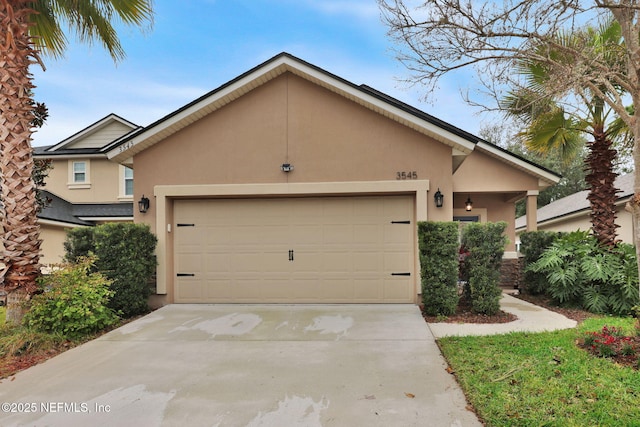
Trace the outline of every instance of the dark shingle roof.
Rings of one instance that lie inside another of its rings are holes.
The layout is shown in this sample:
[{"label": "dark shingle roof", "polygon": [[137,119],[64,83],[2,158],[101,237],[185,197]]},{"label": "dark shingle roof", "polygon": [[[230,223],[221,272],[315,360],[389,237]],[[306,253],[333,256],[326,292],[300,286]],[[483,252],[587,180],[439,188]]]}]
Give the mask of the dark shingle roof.
[{"label": "dark shingle roof", "polygon": [[50,192],[43,190],[42,195],[51,202],[38,214],[38,218],[42,219],[71,224],[89,226],[94,225],[94,223],[80,218],[128,218],[133,217],[133,202],[113,203],[81,204],[74,204]]}]

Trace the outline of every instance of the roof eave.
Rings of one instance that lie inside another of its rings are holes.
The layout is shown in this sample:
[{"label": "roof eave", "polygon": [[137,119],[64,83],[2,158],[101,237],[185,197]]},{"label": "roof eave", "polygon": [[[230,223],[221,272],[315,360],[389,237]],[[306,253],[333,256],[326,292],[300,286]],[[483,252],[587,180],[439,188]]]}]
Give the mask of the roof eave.
[{"label": "roof eave", "polygon": [[217,89],[209,93],[171,114],[150,125],[146,129],[127,138],[107,152],[108,158],[117,162],[121,162],[175,133],[192,123],[226,105],[236,99],[286,72],[290,72],[304,78],[376,112],[431,137],[464,153],[468,154],[473,151],[476,142],[461,137],[383,100],[347,81],[303,61],[286,54],[281,54]]}]

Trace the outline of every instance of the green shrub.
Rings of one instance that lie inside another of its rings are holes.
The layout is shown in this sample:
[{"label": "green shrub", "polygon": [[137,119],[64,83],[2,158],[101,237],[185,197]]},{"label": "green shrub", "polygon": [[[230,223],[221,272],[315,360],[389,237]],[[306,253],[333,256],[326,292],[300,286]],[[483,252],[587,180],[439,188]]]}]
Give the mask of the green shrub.
[{"label": "green shrub", "polygon": [[543,254],[538,261],[531,264],[527,269],[545,274],[549,283],[548,294],[559,304],[576,305],[595,313],[630,314],[633,308],[639,302],[637,263],[634,247],[627,244],[619,244],[612,248],[600,245],[596,239],[585,231],[576,231],[565,235],[556,240]]},{"label": "green shrub", "polygon": [[65,255],[65,261],[69,263],[76,263],[81,258],[89,256],[95,250],[94,233],[94,227],[79,227],[68,230],[66,239],[64,243]]},{"label": "green shrub", "polygon": [[548,283],[546,276],[543,272],[536,272],[526,269],[529,265],[537,261],[543,253],[561,234],[557,232],[539,231],[524,232],[520,235],[521,243],[520,251],[523,255],[523,262],[522,266],[523,270],[522,286],[522,290],[530,294],[536,295],[546,293]]},{"label": "green shrub", "polygon": [[469,298],[474,312],[489,315],[493,315],[500,311],[500,304],[501,290],[499,286],[500,269],[507,239],[504,233],[506,226],[505,221],[495,223],[470,223],[463,229],[462,238],[462,246],[469,253],[465,260],[465,267],[468,271],[469,279],[466,292]]},{"label": "green shrub", "polygon": [[51,275],[40,278],[39,283],[43,289],[42,293],[34,296],[30,302],[30,309],[22,320],[25,325],[46,333],[59,333],[70,339],[74,340],[99,331],[116,323],[119,319],[115,311],[107,306],[114,293],[109,287],[111,282],[98,272],[91,272],[93,260],[89,258],[80,258],[77,264],[67,265],[60,269],[53,271]]},{"label": "green shrub", "polygon": [[458,224],[451,222],[419,222],[418,227],[421,273],[422,299],[425,313],[434,316],[447,316],[455,313],[459,299],[457,290],[458,268]]},{"label": "green shrub", "polygon": [[68,243],[64,246],[73,250],[67,252],[67,259],[73,259],[91,253],[95,254],[97,258],[95,263],[96,269],[112,280],[111,289],[116,292],[110,301],[109,306],[125,317],[130,317],[148,312],[148,298],[150,294],[149,281],[154,273],[157,264],[154,252],[157,240],[147,225],[128,223],[109,223],[85,229],[81,232],[75,230],[67,236]]}]

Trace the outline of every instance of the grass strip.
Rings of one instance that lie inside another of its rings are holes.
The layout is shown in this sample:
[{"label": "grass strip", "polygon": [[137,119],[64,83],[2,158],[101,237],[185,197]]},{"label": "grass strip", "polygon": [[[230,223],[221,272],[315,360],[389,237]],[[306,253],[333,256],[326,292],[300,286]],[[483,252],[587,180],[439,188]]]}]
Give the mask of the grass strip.
[{"label": "grass strip", "polygon": [[515,333],[504,335],[477,337],[450,337],[439,340],[439,344],[445,357],[453,370],[469,401],[487,426],[640,426],[640,373],[632,369],[619,366],[606,359],[594,357],[575,345],[585,331],[597,330],[606,325],[613,325],[633,331],[633,319],[609,318],[595,318],[585,322],[577,329],[540,333]]}]

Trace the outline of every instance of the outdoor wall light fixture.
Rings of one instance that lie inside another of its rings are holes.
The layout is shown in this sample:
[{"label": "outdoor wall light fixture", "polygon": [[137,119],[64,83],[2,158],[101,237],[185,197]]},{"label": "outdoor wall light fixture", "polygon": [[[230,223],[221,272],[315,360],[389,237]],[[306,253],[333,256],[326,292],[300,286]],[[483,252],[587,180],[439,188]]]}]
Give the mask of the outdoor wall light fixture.
[{"label": "outdoor wall light fixture", "polygon": [[434,195],[434,199],[436,206],[436,207],[440,208],[443,206],[444,196],[441,192],[439,188],[438,188],[437,192]]},{"label": "outdoor wall light fixture", "polygon": [[469,196],[465,203],[465,207],[466,211],[471,211],[473,206],[473,203]]},{"label": "outdoor wall light fixture", "polygon": [[286,164],[282,164],[281,169],[283,172],[287,173],[291,172],[294,168],[293,165],[289,164],[290,163],[284,163]]},{"label": "outdoor wall light fixture", "polygon": [[149,208],[150,204],[150,200],[143,195],[142,196],[141,198],[138,202],[138,206],[140,214],[141,213],[146,213]]}]

